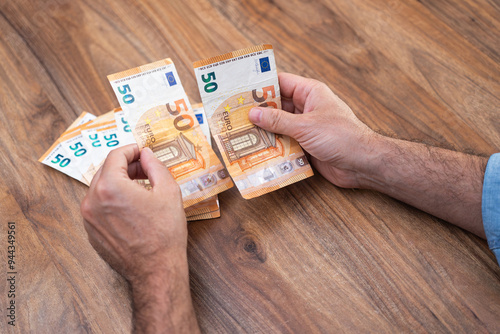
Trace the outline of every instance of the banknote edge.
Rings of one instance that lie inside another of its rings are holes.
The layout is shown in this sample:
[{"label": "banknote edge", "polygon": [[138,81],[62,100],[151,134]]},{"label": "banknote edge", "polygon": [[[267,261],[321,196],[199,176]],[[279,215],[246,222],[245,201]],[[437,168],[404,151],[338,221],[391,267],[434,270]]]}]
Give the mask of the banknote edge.
[{"label": "banknote edge", "polygon": [[262,44],[251,47],[234,51],[216,56],[197,61],[192,64],[195,69],[210,64],[237,57],[251,53],[262,51],[270,49],[272,50],[273,48],[271,44]]},{"label": "banknote edge", "polygon": [[200,103],[191,104],[191,106],[194,112],[194,109],[198,109],[203,108],[203,103],[200,102]]},{"label": "banknote edge", "polygon": [[114,121],[108,121],[100,123],[92,124],[87,124],[87,123],[78,128],[78,131],[76,131],[68,133],[63,134],[60,138],[61,140],[65,140],[70,139],[82,131],[96,129],[94,130],[99,130],[104,127],[112,127],[114,126],[112,125],[117,123],[113,120]]},{"label": "banknote edge", "polygon": [[46,151],[38,160],[40,163],[44,163],[43,162],[48,155],[58,146],[56,145],[60,145],[60,136]]},{"label": "banknote edge", "polygon": [[186,218],[187,221],[189,222],[201,220],[206,220],[210,219],[219,218],[221,217],[221,213],[220,209],[216,210],[211,212],[193,216],[187,217]]},{"label": "banknote edge", "polygon": [[74,128],[79,126],[78,123],[88,114],[93,115],[85,111],[83,111],[72,123],[64,132],[66,132]]},{"label": "banknote edge", "polygon": [[187,217],[190,216],[194,216],[211,212],[221,209],[220,208],[217,204],[212,205],[212,204],[207,207],[200,208],[192,210],[187,210],[190,208],[185,208],[185,213]]},{"label": "banknote edge", "polygon": [[173,62],[170,58],[166,58],[161,60],[160,60],[150,63],[133,68],[123,71],[108,75],[107,77],[110,82],[124,78],[133,75],[145,72],[162,66],[173,64]]},{"label": "banknote edge", "polygon": [[82,126],[87,124],[93,121],[94,120],[90,120],[90,121],[80,125],[77,125],[79,121],[84,118],[87,114],[93,115],[93,114],[83,111],[64,131],[53,143],[49,148],[38,160],[39,162],[43,163],[43,161],[47,156],[60,142],[61,138],[62,138],[70,134],[73,134],[77,132]]},{"label": "banknote edge", "polygon": [[210,190],[200,197],[186,200],[183,199],[183,205],[184,209],[185,209],[210,197],[216,195],[233,187],[234,185],[233,180],[229,180],[221,184],[213,186]]},{"label": "banknote edge", "polygon": [[314,172],[311,168],[302,173],[288,179],[273,186],[267,187],[248,193],[244,195],[240,193],[246,200],[261,196],[267,193],[272,192],[279,189],[298,182],[310,177],[314,176]]}]

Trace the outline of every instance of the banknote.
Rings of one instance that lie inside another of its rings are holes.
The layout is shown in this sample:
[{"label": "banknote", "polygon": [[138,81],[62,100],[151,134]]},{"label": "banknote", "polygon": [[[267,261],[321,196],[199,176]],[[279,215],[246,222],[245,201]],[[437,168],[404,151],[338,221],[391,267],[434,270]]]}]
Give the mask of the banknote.
[{"label": "banknote", "polygon": [[[185,208],[185,212],[187,221],[192,221],[196,220],[209,219],[220,217],[220,208],[217,194],[202,201],[190,206]],[[201,103],[192,106],[193,112],[197,119],[200,126],[200,128],[210,144],[211,145],[210,135],[210,131],[207,123],[205,114]],[[151,186],[148,180],[135,180],[140,184],[146,188],[150,190]]]},{"label": "banknote", "polygon": [[[191,221],[204,220],[216,218],[218,218],[221,216],[220,211],[220,209],[216,209],[216,210],[200,214],[194,215],[186,215],[186,219],[189,223]],[[218,199],[217,202],[218,204]]]},{"label": "banknote", "polygon": [[81,132],[87,145],[91,145],[93,149],[92,162],[95,166],[99,166],[105,159],[111,150],[123,146],[118,137],[118,126],[114,123],[103,126],[92,126],[88,128],[81,130]]},{"label": "banknote", "polygon": [[[79,129],[81,133],[83,145],[93,151],[84,167],[83,175],[84,179],[88,181],[89,184],[111,150],[123,146],[119,143],[116,132],[117,132],[117,128],[114,115],[114,111],[109,111],[93,120],[92,122],[86,124]],[[109,131],[112,134],[104,138],[104,134],[108,134]]]},{"label": "banknote", "polygon": [[[135,139],[131,133],[130,128],[121,108],[117,108],[112,111],[96,118],[91,113],[84,112],[70,125],[42,157],[40,161],[80,181],[89,186],[95,173],[100,167],[111,150],[128,144],[135,143]],[[186,219],[190,221],[215,218],[220,217],[220,210],[218,198],[214,195],[185,209]],[[200,128],[205,136],[210,143],[210,134],[202,106],[202,104],[193,106],[193,111],[200,124]],[[136,180],[143,185],[150,188],[149,180]]]},{"label": "banknote", "polygon": [[[221,216],[220,210],[220,206],[217,195],[215,195],[195,204],[188,207],[184,209],[187,221],[192,221],[197,220],[217,218]],[[147,189],[151,189],[151,185],[148,179],[137,179],[136,182]]]},{"label": "banknote", "polygon": [[81,131],[75,131],[65,135],[60,140],[61,145],[71,160],[71,164],[75,167],[78,173],[75,177],[87,185],[90,185],[90,180],[85,177],[85,174],[92,164],[92,148],[85,144]]},{"label": "banknote", "polygon": [[[83,183],[88,185],[87,180],[83,176],[75,159],[75,154],[80,154],[84,151],[79,147],[75,147],[74,150],[65,148],[65,143],[73,137],[79,134],[79,130],[81,127],[95,119],[95,116],[87,112],[83,112],[63,133],[45,153],[40,157],[39,162],[40,162],[61,172]],[[87,153],[86,149],[84,153]]]},{"label": "banknote", "polygon": [[230,188],[233,184],[226,170],[210,146],[202,132],[182,85],[174,65],[170,58],[107,76],[123,110],[128,123],[140,148],[149,147],[170,171],[178,183],[182,192],[184,207],[188,207]]},{"label": "banknote", "polygon": [[199,202],[194,205],[187,208],[185,210],[186,217],[188,221],[203,219],[208,219],[220,217],[220,208],[218,198],[213,196],[203,201]]},{"label": "banknote", "polygon": [[213,138],[217,144],[229,173],[243,197],[249,199],[265,194],[313,175],[312,169],[298,143],[290,137],[271,133],[252,124],[248,118],[248,111],[254,106],[281,108],[280,92],[273,48],[269,45],[261,45],[198,61],[193,64],[198,86]]}]

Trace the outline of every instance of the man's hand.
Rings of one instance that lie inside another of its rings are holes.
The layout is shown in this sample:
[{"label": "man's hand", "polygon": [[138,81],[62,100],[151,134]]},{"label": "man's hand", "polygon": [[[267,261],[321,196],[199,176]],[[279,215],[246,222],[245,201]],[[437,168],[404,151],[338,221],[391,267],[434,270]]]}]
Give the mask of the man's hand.
[{"label": "man's hand", "polygon": [[327,179],[339,187],[361,187],[359,178],[360,174],[356,166],[361,163],[369,148],[369,143],[379,136],[358,119],[347,105],[324,84],[316,80],[304,78],[296,75],[280,72],[279,77],[283,108],[287,113],[277,109],[261,108],[254,108],[250,111],[249,118],[255,124],[267,130],[277,133],[284,134],[296,139],[300,144],[311,156],[311,164]]},{"label": "man's hand", "polygon": [[382,192],[468,230],[485,238],[481,215],[481,203],[482,185],[486,164],[488,159],[401,140],[385,137],[374,132],[358,119],[347,105],[341,100],[324,84],[317,81],[282,72],[279,76],[283,110],[264,108],[253,108],[248,115],[252,122],[266,130],[291,136],[310,154],[313,166],[327,179],[338,186],[372,189]]},{"label": "man's hand", "polygon": [[[140,154],[136,144],[114,150],[110,153],[101,169],[94,176],[88,192],[81,205],[81,211],[84,218],[84,225],[92,245],[102,257],[106,261],[131,284],[134,309],[134,324],[137,332],[194,332],[198,330],[190,295],[187,256],[187,225],[179,187],[166,167],[157,159],[149,148],[143,149]],[[134,181],[136,179],[148,178],[153,187],[149,191]]]}]

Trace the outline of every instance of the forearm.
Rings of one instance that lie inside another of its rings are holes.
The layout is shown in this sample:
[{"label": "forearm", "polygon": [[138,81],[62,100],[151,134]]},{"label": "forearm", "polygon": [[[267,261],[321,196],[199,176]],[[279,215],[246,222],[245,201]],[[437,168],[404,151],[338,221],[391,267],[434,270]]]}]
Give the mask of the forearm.
[{"label": "forearm", "polygon": [[472,232],[481,237],[485,238],[481,214],[481,203],[482,187],[487,158],[479,157],[416,143],[379,136],[376,141],[376,147],[371,155],[367,158],[362,179],[365,188],[374,189],[418,208]]},{"label": "forearm", "polygon": [[199,329],[193,308],[190,294],[189,279],[187,260],[176,258],[173,263],[160,269],[155,268],[154,273],[148,274],[131,282],[133,305],[133,311],[134,333],[199,333]]}]

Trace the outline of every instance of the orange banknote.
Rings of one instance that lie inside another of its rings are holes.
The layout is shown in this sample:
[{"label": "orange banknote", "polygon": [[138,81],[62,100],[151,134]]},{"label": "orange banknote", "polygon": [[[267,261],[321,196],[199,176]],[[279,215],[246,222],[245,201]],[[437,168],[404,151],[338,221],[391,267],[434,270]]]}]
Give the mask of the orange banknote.
[{"label": "orange banknote", "polygon": [[243,197],[247,199],[256,197],[314,175],[312,169],[298,143],[290,137],[268,132],[254,125],[248,118],[248,111],[255,106],[281,108],[280,90],[272,45],[260,45],[198,61],[193,65],[201,97],[213,137],[218,146],[228,171]]},{"label": "orange banknote", "polygon": [[80,130],[94,119],[95,119],[95,116],[87,112],[83,112],[65,131],[43,155],[38,161],[61,172],[87,185],[90,183],[85,178],[78,162],[80,156],[87,153],[86,149],[79,146],[73,146],[69,147],[68,143],[78,136],[81,136]]},{"label": "orange banknote", "polygon": [[185,208],[193,205],[232,187],[233,184],[226,170],[212,149],[201,130],[180,80],[174,65],[170,58],[107,76],[110,82],[126,117],[127,121],[140,148],[149,147],[170,171],[180,186]]},{"label": "orange banknote", "polygon": [[[220,217],[220,207],[217,194],[193,205],[185,208],[185,212],[187,221],[192,221],[197,220],[217,218]],[[193,105],[193,111],[197,119],[201,129],[206,138],[209,143],[211,143],[210,137],[210,133],[207,122],[205,114],[201,103],[199,104]],[[136,181],[147,189],[152,188],[148,180],[138,180]]]}]

